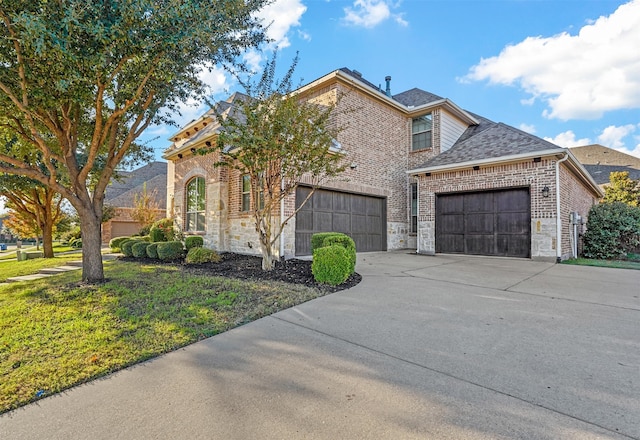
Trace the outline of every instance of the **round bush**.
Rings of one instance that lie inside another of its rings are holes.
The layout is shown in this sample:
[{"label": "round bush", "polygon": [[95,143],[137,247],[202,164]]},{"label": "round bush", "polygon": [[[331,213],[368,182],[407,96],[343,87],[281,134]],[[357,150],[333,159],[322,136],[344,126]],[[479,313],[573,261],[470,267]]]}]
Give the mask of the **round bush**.
[{"label": "round bush", "polygon": [[322,247],[315,250],[313,254],[312,271],[314,278],[317,282],[333,285],[339,285],[346,281],[351,273],[351,261],[348,251],[343,247],[339,245],[332,245],[327,247]]},{"label": "round bush", "polygon": [[584,245],[583,256],[588,258],[605,259],[613,259],[625,257],[627,253],[636,249],[640,244],[640,207],[630,206],[622,202],[600,203],[592,207],[589,213],[587,224],[587,229],[584,235]]},{"label": "round bush", "polygon": [[158,255],[157,250],[158,243],[150,243],[146,248],[147,257],[154,259],[159,259]]},{"label": "round bush", "polygon": [[130,239],[130,237],[124,236],[122,237],[118,237],[111,239],[109,243],[109,247],[114,251],[118,250],[121,248],[121,244],[125,241]]},{"label": "round bush", "polygon": [[203,247],[204,243],[203,237],[199,236],[189,236],[185,238],[185,247],[188,251],[193,248],[196,247]]},{"label": "round bush", "polygon": [[326,237],[322,243],[322,247],[327,247],[333,245],[339,245],[343,247],[347,250],[349,258],[351,265],[351,269],[350,274],[355,271],[356,259],[356,250],[355,243],[352,238],[345,234],[337,233]]},{"label": "round bush", "polygon": [[182,242],[178,241],[169,241],[167,242],[162,242],[158,243],[157,250],[158,255],[159,259],[166,261],[176,260],[182,258],[184,255],[184,250]]},{"label": "round bush", "polygon": [[221,257],[217,252],[213,250],[200,247],[193,247],[188,250],[185,262],[188,264],[199,264],[206,263],[210,262],[217,263],[221,261]]},{"label": "round bush", "polygon": [[73,239],[69,242],[69,246],[70,246],[77,249],[82,248],[82,238],[77,238]]},{"label": "round bush", "polygon": [[174,241],[176,237],[174,227],[174,223],[173,219],[169,218],[165,218],[157,221],[152,225],[149,233],[152,242],[161,242]]},{"label": "round bush", "polygon": [[138,241],[137,243],[133,244],[132,248],[132,253],[133,257],[138,258],[146,258],[147,256],[146,248],[151,244],[145,241]]},{"label": "round bush", "polygon": [[122,242],[120,248],[122,253],[127,257],[133,257],[133,252],[132,248],[134,244],[135,244],[141,241],[138,239],[129,239]]},{"label": "round bush", "polygon": [[311,238],[311,249],[312,253],[317,249],[323,247],[323,243],[326,238],[340,234],[336,232],[321,232],[319,233],[313,234]]}]

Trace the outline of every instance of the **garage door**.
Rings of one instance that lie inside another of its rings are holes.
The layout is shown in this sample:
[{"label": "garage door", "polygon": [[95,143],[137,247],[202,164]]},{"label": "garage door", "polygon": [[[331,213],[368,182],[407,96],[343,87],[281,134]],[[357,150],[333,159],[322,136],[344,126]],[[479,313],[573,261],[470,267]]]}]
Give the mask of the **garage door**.
[{"label": "garage door", "polygon": [[436,197],[436,252],[499,256],[522,257],[526,258],[530,256],[531,242],[530,219],[530,196],[528,187],[506,190],[440,195]]},{"label": "garage door", "polygon": [[[310,199],[296,215],[296,232],[295,236],[296,244],[296,255],[311,255],[310,241],[313,234],[319,232],[342,232],[352,237],[355,242],[357,251],[361,252],[386,250],[386,202],[384,198],[319,189],[313,193]],[[296,209],[302,203],[311,191],[309,187],[298,187],[296,193]]]},{"label": "garage door", "polygon": [[111,238],[119,237],[124,236],[130,236],[139,233],[141,228],[140,223],[136,222],[122,222],[114,221],[110,224],[112,225],[111,234]]}]

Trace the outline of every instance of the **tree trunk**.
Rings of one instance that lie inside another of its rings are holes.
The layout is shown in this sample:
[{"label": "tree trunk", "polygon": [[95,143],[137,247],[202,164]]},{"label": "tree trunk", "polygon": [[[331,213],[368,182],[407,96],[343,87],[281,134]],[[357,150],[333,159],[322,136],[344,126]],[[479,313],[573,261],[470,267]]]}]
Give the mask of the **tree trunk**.
[{"label": "tree trunk", "polygon": [[44,258],[54,258],[53,245],[53,223],[49,218],[45,218],[45,221],[43,222],[42,229],[43,236],[42,239]]},{"label": "tree trunk", "polygon": [[80,219],[82,243],[82,280],[86,282],[93,283],[104,281],[104,274],[101,250],[101,218],[96,216],[92,209],[83,209],[82,211],[78,210],[78,214]]},{"label": "tree trunk", "polygon": [[265,271],[270,271],[274,269],[275,257],[273,254],[271,246],[261,242],[262,257],[262,269]]}]

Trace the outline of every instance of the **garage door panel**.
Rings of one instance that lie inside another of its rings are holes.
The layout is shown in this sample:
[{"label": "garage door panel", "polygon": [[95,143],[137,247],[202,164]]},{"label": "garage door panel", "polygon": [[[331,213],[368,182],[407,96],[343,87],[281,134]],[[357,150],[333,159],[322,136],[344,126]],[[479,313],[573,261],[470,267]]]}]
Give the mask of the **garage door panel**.
[{"label": "garage door panel", "polygon": [[[296,215],[295,251],[297,255],[309,255],[311,251],[310,246],[310,240],[312,235],[318,232],[328,232],[333,231],[345,233],[353,238],[358,252],[386,250],[386,203],[384,199],[379,197],[353,194],[327,190],[317,190],[305,205]],[[296,206],[298,208],[311,189],[305,187],[299,187],[296,192]]]},{"label": "garage door panel", "polygon": [[492,233],[494,229],[494,223],[495,217],[493,213],[486,214],[484,213],[476,213],[471,216],[467,216],[466,229],[466,233]]},{"label": "garage door panel", "polygon": [[529,257],[531,249],[530,197],[528,188],[511,189],[468,193],[438,195],[436,199],[436,252],[463,253],[485,255]]}]

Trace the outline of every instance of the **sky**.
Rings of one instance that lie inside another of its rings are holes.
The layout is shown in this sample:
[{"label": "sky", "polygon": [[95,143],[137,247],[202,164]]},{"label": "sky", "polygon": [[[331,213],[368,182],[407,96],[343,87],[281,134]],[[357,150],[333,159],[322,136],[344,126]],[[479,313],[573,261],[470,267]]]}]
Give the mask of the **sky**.
[{"label": "sky", "polygon": [[[259,13],[274,42],[244,56],[245,61],[259,72],[274,48],[278,46],[278,67],[284,73],[298,51],[300,58],[295,77],[303,85],[342,67],[358,70],[371,83],[385,85],[385,76],[392,76],[391,89],[394,94],[416,87],[450,99],[459,106],[489,119],[516,127],[564,147],[597,143],[640,157],[640,0],[627,2],[604,0],[503,0],[499,1],[435,0],[277,0]],[[222,100],[235,91],[242,91],[234,79],[220,70],[203,73],[215,100]],[[143,139],[150,140],[158,159],[170,143],[168,137],[177,131],[177,126],[149,127]],[[206,107],[188,103],[174,120],[179,127],[206,112]]]}]

